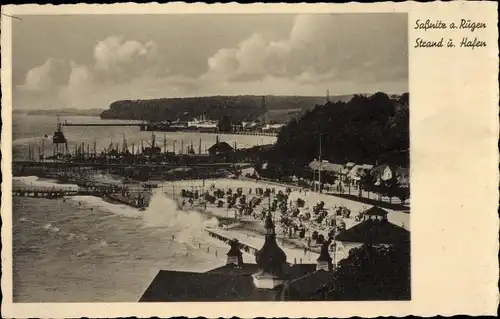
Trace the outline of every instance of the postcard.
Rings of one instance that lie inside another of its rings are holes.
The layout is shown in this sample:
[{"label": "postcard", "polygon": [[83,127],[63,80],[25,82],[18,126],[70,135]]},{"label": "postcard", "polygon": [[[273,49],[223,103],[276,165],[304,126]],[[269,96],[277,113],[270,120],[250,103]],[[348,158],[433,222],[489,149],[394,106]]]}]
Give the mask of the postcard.
[{"label": "postcard", "polygon": [[341,317],[485,315],[495,314],[498,306],[498,135],[498,22],[497,3],[457,1],[448,3],[300,4],[212,4],[12,5],[2,6],[1,26],[2,148],[2,314],[8,318],[129,317]]}]

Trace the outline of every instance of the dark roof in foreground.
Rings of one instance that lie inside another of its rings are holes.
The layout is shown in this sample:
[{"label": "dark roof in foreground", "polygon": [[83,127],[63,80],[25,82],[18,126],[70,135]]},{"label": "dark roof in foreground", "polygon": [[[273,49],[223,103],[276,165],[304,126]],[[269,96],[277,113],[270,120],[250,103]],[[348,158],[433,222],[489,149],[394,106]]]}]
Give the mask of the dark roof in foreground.
[{"label": "dark roof in foreground", "polygon": [[322,288],[333,280],[333,273],[328,271],[319,270],[312,273],[297,279],[291,282],[290,287],[290,293],[293,300],[309,300],[311,296],[318,292]]},{"label": "dark roof in foreground", "polygon": [[362,212],[363,215],[378,216],[387,216],[388,214],[389,213],[385,210],[377,206],[374,206]]},{"label": "dark roof in foreground", "polygon": [[209,273],[193,273],[187,274],[174,271],[160,271],[139,301],[142,302],[166,302],[170,301],[174,302],[183,301],[244,301],[279,300],[282,292],[281,286],[279,289],[267,289],[265,290],[255,289],[251,275],[228,275]]},{"label": "dark roof in foreground", "polygon": [[[227,265],[213,269],[205,273],[197,273],[174,271],[167,271],[161,270],[156,276],[139,301],[144,302],[211,301],[266,301],[281,300],[285,291],[283,286],[280,286],[275,289],[259,289],[255,288],[252,275],[259,270],[259,266],[255,264],[243,264],[241,269],[236,269],[234,265]],[[285,274],[288,279],[292,280],[303,277],[315,271],[316,264],[307,264],[291,265],[287,264],[285,267]],[[307,280],[303,284],[307,285]]]},{"label": "dark roof in foreground", "polygon": [[366,220],[338,234],[335,239],[339,241],[360,243],[383,244],[410,243],[410,232],[403,228],[395,225],[386,220]]},{"label": "dark roof in foreground", "polygon": [[[212,274],[227,274],[252,275],[259,271],[260,267],[256,264],[243,264],[240,270],[236,270],[233,265],[225,265],[211,270],[205,273]],[[286,278],[290,279],[294,279],[302,277],[315,271],[316,269],[316,264],[285,264],[284,269],[284,273]]]}]

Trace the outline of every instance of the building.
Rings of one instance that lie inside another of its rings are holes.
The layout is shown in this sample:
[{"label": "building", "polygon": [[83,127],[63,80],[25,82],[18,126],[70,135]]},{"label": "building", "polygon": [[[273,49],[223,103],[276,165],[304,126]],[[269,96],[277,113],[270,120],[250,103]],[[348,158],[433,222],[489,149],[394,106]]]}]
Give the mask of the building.
[{"label": "building", "polygon": [[276,243],[275,227],[270,213],[266,218],[265,223],[266,234],[263,246],[255,255],[256,264],[250,264],[244,263],[239,243],[235,240],[230,241],[230,249],[227,255],[227,264],[204,273],[197,273],[178,271],[160,271],[140,299],[140,302],[195,301],[292,301],[307,300],[332,280],[332,265],[328,250],[328,241],[323,245],[321,253],[316,264],[289,264],[285,253]]},{"label": "building", "polygon": [[208,151],[209,155],[214,156],[225,156],[234,153],[234,148],[230,146],[227,142],[220,142],[218,137],[217,135],[216,143],[210,147],[207,151]]},{"label": "building", "polygon": [[380,245],[394,245],[405,244],[409,245],[410,241],[410,232],[403,228],[393,224],[388,221],[388,212],[376,206],[374,206],[361,213],[363,220],[358,224],[338,234],[335,238],[336,240],[341,242],[348,250],[365,244]]},{"label": "building", "polygon": [[312,170],[331,173],[331,174],[335,175],[339,175],[341,174],[343,169],[343,165],[332,163],[329,162],[324,160],[320,163],[319,161],[315,160],[309,164],[309,166]]},{"label": "building", "polygon": [[393,176],[393,174],[392,170],[389,165],[382,164],[384,165],[379,165],[373,168],[370,173],[372,176],[374,180],[374,184],[378,186],[379,185],[383,182],[386,181],[391,180]]},{"label": "building", "polygon": [[344,180],[348,178],[348,175],[351,170],[352,170],[355,165],[355,163],[351,162],[347,162],[349,163],[344,164],[341,172],[342,180]]},{"label": "building", "polygon": [[364,164],[362,165],[354,165],[351,170],[347,173],[347,178],[352,181],[350,182],[354,185],[359,184],[360,181],[362,177],[370,173],[370,172],[373,168],[373,165],[368,164]]},{"label": "building", "polygon": [[274,132],[276,133],[280,131],[285,124],[266,124],[262,129],[263,132]]},{"label": "building", "polygon": [[[313,169],[313,175],[315,180],[313,181],[318,189],[321,187],[320,182],[326,186],[327,188],[333,186],[331,177],[337,177],[341,178],[343,166],[339,164],[331,163],[328,161],[324,160],[320,163],[319,161],[315,160],[309,164],[309,168]],[[319,172],[322,172],[321,178],[321,182]]]}]

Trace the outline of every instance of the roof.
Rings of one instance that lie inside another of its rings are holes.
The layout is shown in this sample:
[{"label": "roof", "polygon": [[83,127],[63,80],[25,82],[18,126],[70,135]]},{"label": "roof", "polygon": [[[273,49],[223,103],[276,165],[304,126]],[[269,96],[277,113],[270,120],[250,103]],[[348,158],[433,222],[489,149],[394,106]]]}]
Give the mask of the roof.
[{"label": "roof", "polygon": [[359,178],[361,173],[363,169],[362,165],[356,165],[348,172],[349,177],[354,178]]},{"label": "roof", "polygon": [[[196,301],[267,301],[280,300],[283,293],[284,286],[279,286],[275,289],[259,289],[255,287],[252,275],[259,270],[259,266],[255,264],[243,264],[240,269],[236,269],[234,265],[225,265],[214,269],[204,273],[198,273],[174,271],[167,271],[161,270],[156,276],[139,301],[141,302]],[[315,271],[316,264],[308,264],[292,265],[286,264],[284,268],[286,278],[293,280],[304,276]]]},{"label": "roof", "polygon": [[234,149],[226,142],[218,142],[211,146],[208,150],[210,152],[232,152]]},{"label": "roof", "polygon": [[282,293],[283,287],[280,286],[275,289],[256,289],[253,283],[253,277],[250,275],[236,275],[216,273],[189,273],[173,271],[160,271],[139,301],[144,302],[193,301],[257,301],[278,300]]},{"label": "roof", "polygon": [[380,165],[378,165],[371,169],[371,174],[374,176],[381,175],[387,168],[391,169],[390,168],[388,165],[384,164]]},{"label": "roof", "polygon": [[381,208],[377,206],[374,206],[362,212],[363,215],[378,216],[387,216],[388,214],[388,212]]},{"label": "roof", "polygon": [[395,225],[386,220],[378,221],[370,220],[366,220],[340,233],[335,238],[336,240],[346,242],[381,244],[409,243],[410,239],[410,233],[405,229]]},{"label": "roof", "polygon": [[333,272],[329,271],[322,270],[318,270],[304,276],[295,280],[290,283],[290,287],[291,299],[297,301],[304,300],[309,300],[309,297],[314,294],[325,285],[333,280]]},{"label": "roof", "polygon": [[266,272],[273,274],[282,274],[285,263],[286,265],[287,258],[285,253],[278,245],[276,241],[276,236],[274,232],[274,224],[272,220],[271,213],[269,213],[265,220],[265,226],[267,233],[265,237],[265,241],[262,247],[255,255],[255,259],[258,265]]},{"label": "roof", "polygon": [[[209,273],[227,274],[252,275],[259,271],[260,267],[256,264],[243,264],[240,269],[236,270],[234,265],[225,265],[211,270],[205,273],[211,274]],[[284,267],[284,273],[286,278],[293,280],[304,276],[315,271],[316,269],[316,264],[290,264],[286,263]]]},{"label": "roof", "polygon": [[343,164],[342,174],[348,174],[355,165],[355,163],[351,162],[349,162],[344,165]]},{"label": "roof", "polygon": [[343,169],[343,167],[342,165],[333,163],[325,162],[320,163],[319,161],[312,161],[309,165],[310,168],[314,170],[319,170],[321,167],[321,171],[336,172],[340,173]]}]

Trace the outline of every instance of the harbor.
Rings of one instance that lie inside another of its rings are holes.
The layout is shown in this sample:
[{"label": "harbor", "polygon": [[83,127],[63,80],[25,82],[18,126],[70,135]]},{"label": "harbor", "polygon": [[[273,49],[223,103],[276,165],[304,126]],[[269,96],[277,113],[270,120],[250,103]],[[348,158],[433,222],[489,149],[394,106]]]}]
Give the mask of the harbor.
[{"label": "harbor", "polygon": [[[379,84],[393,81],[386,78],[358,88],[349,71],[327,66],[334,60],[344,65],[343,56],[359,58],[371,49],[342,44],[346,37],[336,37],[331,46],[314,47],[306,38],[334,28],[302,28],[313,22],[301,23],[302,16],[283,15],[280,19],[256,15],[236,29],[232,37],[224,34],[225,29],[214,30],[220,37],[199,36],[217,25],[234,25],[248,18],[243,15],[227,24],[223,15],[209,23],[200,21],[198,31],[184,26],[154,35],[165,26],[165,15],[154,29],[146,30],[160,16],[149,16],[144,29],[128,29],[140,15],[134,15],[119,23],[102,23],[97,20],[67,18],[77,24],[92,22],[92,37],[71,41],[58,31],[69,28],[54,28],[42,47],[34,40],[22,51],[16,51],[12,124],[12,158],[5,163],[12,167],[12,186],[7,182],[2,189],[12,196],[13,301],[17,303],[58,302],[287,301],[336,300],[409,300],[410,203],[409,182],[409,93]],[[28,33],[42,17],[24,16],[18,27]],[[375,79],[365,61],[356,61],[366,80]],[[408,43],[403,43],[392,52],[385,46],[383,58],[403,53]],[[254,29],[260,17],[272,23],[260,30]],[[61,45],[60,58],[46,50]],[[326,52],[333,47],[357,50],[350,52]],[[198,15],[178,15],[179,20],[199,19]],[[214,45],[202,51],[202,40]],[[21,52],[37,55],[27,61]],[[364,16],[352,25],[367,24]],[[107,25],[117,29],[100,33]],[[51,21],[38,26],[57,25]]]}]

